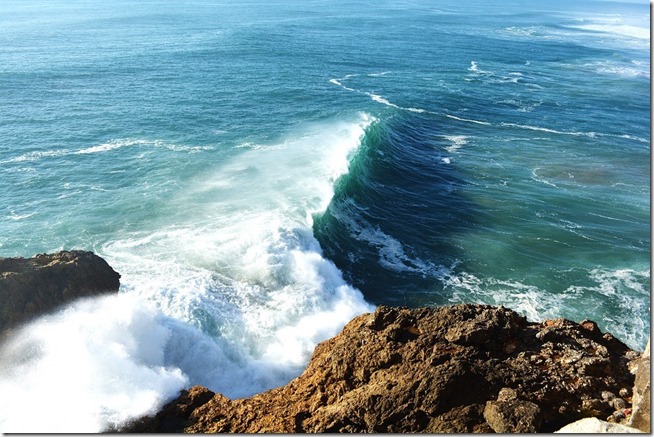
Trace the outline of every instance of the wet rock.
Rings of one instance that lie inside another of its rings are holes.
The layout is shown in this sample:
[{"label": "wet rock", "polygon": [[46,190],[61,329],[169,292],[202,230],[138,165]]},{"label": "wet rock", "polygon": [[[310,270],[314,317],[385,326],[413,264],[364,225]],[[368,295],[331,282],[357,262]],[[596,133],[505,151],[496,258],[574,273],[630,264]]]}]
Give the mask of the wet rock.
[{"label": "wet rock", "polygon": [[380,306],[373,314],[364,314],[352,320],[339,335],[318,345],[305,372],[286,385],[245,399],[230,400],[218,394],[194,405],[187,392],[167,405],[156,416],[144,419],[124,430],[131,432],[248,432],[386,432],[552,432],[566,424],[590,415],[605,418],[614,410],[602,396],[603,392],[617,393],[621,387],[633,386],[634,375],[629,372],[630,349],[611,335],[602,333],[596,325],[587,321],[582,325],[563,319],[532,323],[509,309],[484,305],[456,305],[445,307],[411,309]]},{"label": "wet rock", "polygon": [[62,305],[78,298],[114,292],[118,292],[120,275],[107,264],[105,260],[91,252],[81,251],[64,251],[52,254],[40,254],[30,258],[0,258],[0,337],[7,334],[9,330],[33,318],[49,312]]}]

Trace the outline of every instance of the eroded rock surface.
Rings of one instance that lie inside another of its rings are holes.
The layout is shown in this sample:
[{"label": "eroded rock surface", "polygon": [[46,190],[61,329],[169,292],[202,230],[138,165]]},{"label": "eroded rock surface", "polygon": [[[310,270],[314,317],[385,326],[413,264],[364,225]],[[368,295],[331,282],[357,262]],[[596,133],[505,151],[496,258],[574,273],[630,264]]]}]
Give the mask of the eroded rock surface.
[{"label": "eroded rock surface", "polygon": [[35,317],[53,310],[61,305],[81,297],[91,296],[118,291],[120,275],[111,268],[105,260],[91,252],[83,251],[63,251],[52,254],[40,254],[30,258],[0,258],[0,337],[9,330]]},{"label": "eroded rock surface", "polygon": [[637,366],[634,368],[635,376],[635,384],[633,390],[633,412],[627,424],[640,430],[647,433],[651,433],[651,426],[650,422],[651,418],[650,402],[651,394],[651,380],[650,347],[649,340],[644,352],[637,362]]},{"label": "eroded rock surface", "polygon": [[318,345],[305,372],[285,386],[244,399],[232,400],[201,387],[183,391],[178,399],[166,405],[156,417],[142,419],[124,431],[134,432],[235,432],[455,432],[530,431],[551,432],[584,417],[606,418],[615,409],[602,396],[630,392],[635,380],[627,365],[640,356],[611,335],[602,333],[593,322],[585,321],[579,324],[563,319],[532,323],[509,309],[482,305],[456,305],[448,307],[409,309],[380,306],[374,313],[362,315],[352,320],[339,335]]}]

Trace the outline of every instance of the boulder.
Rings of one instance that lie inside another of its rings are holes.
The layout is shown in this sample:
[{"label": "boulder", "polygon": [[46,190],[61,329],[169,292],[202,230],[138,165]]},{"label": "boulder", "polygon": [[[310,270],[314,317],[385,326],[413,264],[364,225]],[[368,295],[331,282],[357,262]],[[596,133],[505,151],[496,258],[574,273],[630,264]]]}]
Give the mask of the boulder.
[{"label": "boulder", "polygon": [[532,324],[514,311],[501,307],[464,304],[444,307],[411,309],[380,306],[374,313],[357,316],[337,336],[318,345],[305,372],[286,385],[248,398],[232,400],[201,387],[186,390],[154,416],[141,419],[122,430],[128,432],[272,432],[276,433],[307,432],[553,432],[566,424],[589,416],[606,417],[603,393],[618,393],[633,386],[634,377],[627,368],[639,355],[611,335],[602,333],[594,322],[575,323],[561,318]]},{"label": "boulder", "polygon": [[650,416],[650,402],[651,394],[650,385],[651,381],[650,360],[650,342],[648,341],[646,348],[639,360],[635,369],[635,384],[633,390],[633,407],[631,416],[626,424],[647,433],[651,433]]},{"label": "boulder", "polygon": [[584,433],[588,434],[607,433],[617,433],[621,434],[626,433],[643,433],[640,430],[624,425],[603,421],[596,418],[585,418],[569,424],[558,430],[554,433]]},{"label": "boulder", "polygon": [[33,318],[49,312],[64,304],[81,297],[93,296],[118,291],[120,275],[111,268],[105,260],[91,252],[83,251],[63,251],[52,254],[39,254],[31,258],[0,258],[0,338],[10,330]]},{"label": "boulder", "polygon": [[513,389],[507,388],[503,388],[500,392],[496,401],[487,401],[484,411],[484,418],[493,430],[497,433],[535,433],[540,427],[541,415],[539,406],[531,402],[518,399],[517,394]]}]

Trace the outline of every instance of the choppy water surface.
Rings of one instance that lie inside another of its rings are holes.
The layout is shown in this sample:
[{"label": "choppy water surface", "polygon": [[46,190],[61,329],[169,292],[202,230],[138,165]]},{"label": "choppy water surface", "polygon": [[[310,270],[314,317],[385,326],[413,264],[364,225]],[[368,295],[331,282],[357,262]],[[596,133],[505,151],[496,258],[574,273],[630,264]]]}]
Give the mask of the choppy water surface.
[{"label": "choppy water surface", "polygon": [[[302,371],[316,343],[337,333],[348,320],[381,304],[416,306],[471,302],[505,305],[536,321],[549,317],[590,318],[635,349],[642,349],[650,333],[650,112],[649,9],[647,4],[608,2],[434,2],[423,1],[348,3],[328,1],[293,2],[135,1],[9,1],[0,8],[0,256],[24,256],[72,248],[96,251],[122,274],[120,295],[79,302],[32,324],[1,347],[0,369],[0,431],[98,431],[154,410],[188,384],[201,384],[232,397],[245,396],[286,383]],[[27,402],[44,412],[40,421],[25,418]]]}]

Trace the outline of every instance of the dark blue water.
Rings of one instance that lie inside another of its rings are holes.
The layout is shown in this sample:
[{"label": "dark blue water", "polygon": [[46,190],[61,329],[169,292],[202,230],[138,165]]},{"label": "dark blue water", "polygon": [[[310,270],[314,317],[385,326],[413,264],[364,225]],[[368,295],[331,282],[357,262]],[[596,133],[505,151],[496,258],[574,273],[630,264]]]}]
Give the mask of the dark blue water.
[{"label": "dark blue water", "polygon": [[[349,319],[380,304],[415,306],[471,302],[505,305],[536,321],[551,317],[590,318],[635,349],[643,349],[650,332],[650,114],[649,5],[615,2],[350,2],[104,1],[6,1],[0,10],[0,256],[22,256],[74,248],[97,251],[122,274],[119,296],[77,303],[26,328],[3,347],[0,369],[1,431],[97,431],[152,411],[187,385],[202,384],[234,398],[286,383],[302,371],[316,343],[336,334]],[[23,418],[20,397],[45,413],[39,423]]]}]

